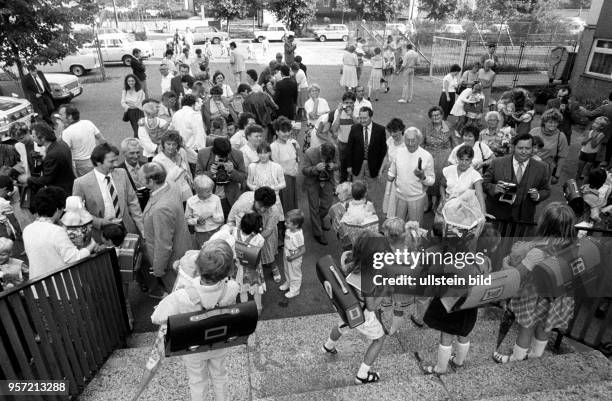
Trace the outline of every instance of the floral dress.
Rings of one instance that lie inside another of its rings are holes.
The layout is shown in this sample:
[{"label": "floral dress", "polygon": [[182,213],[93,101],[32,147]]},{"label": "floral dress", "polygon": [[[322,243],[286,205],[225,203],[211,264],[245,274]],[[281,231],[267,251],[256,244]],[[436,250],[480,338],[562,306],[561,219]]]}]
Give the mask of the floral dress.
[{"label": "floral dress", "polygon": [[447,122],[442,122],[441,126],[437,130],[431,123],[423,129],[423,145],[424,149],[431,153],[434,160],[434,169],[436,178],[435,183],[427,189],[427,194],[430,196],[440,196],[440,185],[442,178],[442,170],[447,164],[447,160],[453,148],[451,140],[453,134],[446,123]]},{"label": "floral dress", "polygon": [[511,141],[513,137],[513,131],[510,129],[498,129],[494,131],[487,128],[481,131],[479,137],[481,142],[489,146],[489,147],[494,153],[496,157],[500,157],[509,154],[510,152]]}]

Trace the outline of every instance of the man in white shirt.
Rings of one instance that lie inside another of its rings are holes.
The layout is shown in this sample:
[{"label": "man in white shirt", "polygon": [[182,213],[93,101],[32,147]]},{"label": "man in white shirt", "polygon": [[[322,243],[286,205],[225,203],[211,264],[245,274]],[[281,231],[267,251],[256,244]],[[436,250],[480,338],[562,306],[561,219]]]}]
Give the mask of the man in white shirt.
[{"label": "man in white shirt", "polygon": [[73,106],[69,105],[59,110],[59,114],[65,126],[62,135],[62,139],[70,148],[76,177],[80,177],[91,171],[93,167],[90,157],[97,143],[98,142],[107,142],[97,127],[90,120],[81,120],[79,110]]},{"label": "man in white shirt", "polygon": [[353,112],[353,116],[355,123],[359,123],[359,112],[362,107],[367,107],[373,110],[372,104],[369,100],[364,97],[365,92],[363,86],[357,86],[355,90],[355,95],[356,99],[355,100]]},{"label": "man in white shirt", "polygon": [[435,183],[434,161],[432,155],[421,147],[422,135],[418,128],[410,127],[405,131],[404,138],[406,146],[398,149],[395,160],[391,165],[388,174],[388,180],[396,184],[397,203],[396,216],[406,221],[415,221],[422,222],[424,212],[427,201],[427,196],[426,192],[427,188]]},{"label": "man in white shirt", "polygon": [[251,88],[252,92],[256,92],[255,93],[263,91],[262,87],[257,83],[258,77],[257,73],[254,69],[250,69],[246,71],[246,79],[247,85],[248,83]]},{"label": "man in white shirt", "polygon": [[241,83],[243,78],[242,76],[246,69],[245,64],[244,55],[238,51],[237,46],[235,42],[231,42],[229,46],[231,50],[230,51],[230,63],[232,71],[234,75],[237,87]]},{"label": "man in white shirt", "polygon": [[168,64],[161,64],[159,68],[160,73],[161,77],[160,86],[162,95],[166,92],[171,90],[171,81],[173,77],[173,76],[170,72]]},{"label": "man in white shirt", "polygon": [[187,160],[189,164],[195,166],[197,159],[197,154],[198,150],[206,146],[206,133],[201,113],[196,107],[198,102],[195,96],[191,95],[185,95],[182,100],[182,108],[175,113],[172,118],[172,125],[179,133],[183,139],[183,144],[187,154]]},{"label": "man in white shirt", "polygon": [[123,224],[127,232],[143,235],[144,229],[142,213],[136,194],[124,169],[116,168],[119,152],[118,148],[105,143],[95,147],[91,155],[91,159],[94,165],[94,170],[74,181],[73,195],[79,196],[84,200],[86,209],[93,215],[94,238],[99,239],[100,233],[103,226],[111,224]]}]

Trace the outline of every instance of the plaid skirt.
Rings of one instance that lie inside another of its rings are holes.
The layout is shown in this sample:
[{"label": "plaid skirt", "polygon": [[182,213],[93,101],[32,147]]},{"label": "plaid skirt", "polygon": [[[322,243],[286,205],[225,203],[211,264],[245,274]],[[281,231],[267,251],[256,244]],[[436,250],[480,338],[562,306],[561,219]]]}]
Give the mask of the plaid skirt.
[{"label": "plaid skirt", "polygon": [[555,327],[562,330],[566,329],[573,316],[575,303],[574,298],[570,297],[560,297],[554,298],[538,296],[533,287],[533,291],[523,291],[523,295],[519,297],[511,299],[509,307],[515,314],[517,323],[522,326],[529,328],[538,324],[543,325],[546,332],[551,332]]}]

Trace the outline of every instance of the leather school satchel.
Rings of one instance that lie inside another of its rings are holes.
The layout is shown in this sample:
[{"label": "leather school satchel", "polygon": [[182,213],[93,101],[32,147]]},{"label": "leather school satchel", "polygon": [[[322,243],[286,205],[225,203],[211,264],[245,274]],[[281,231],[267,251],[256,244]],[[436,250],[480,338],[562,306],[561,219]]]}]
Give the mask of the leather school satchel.
[{"label": "leather school satchel", "polygon": [[261,257],[261,247],[256,246],[249,244],[250,240],[256,235],[254,233],[243,239],[241,232],[238,230],[238,235],[235,244],[235,254],[236,258],[242,266],[246,269],[255,269],[259,265]]}]

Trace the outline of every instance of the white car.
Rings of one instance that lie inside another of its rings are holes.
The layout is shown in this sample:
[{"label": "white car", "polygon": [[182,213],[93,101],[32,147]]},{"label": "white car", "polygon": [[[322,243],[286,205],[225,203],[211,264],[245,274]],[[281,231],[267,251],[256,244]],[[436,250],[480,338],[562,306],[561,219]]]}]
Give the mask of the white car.
[{"label": "white car", "polygon": [[[131,64],[133,48],[137,48],[141,50],[141,57],[146,59],[154,56],[154,53],[151,44],[145,41],[135,41],[129,38],[119,34],[108,34],[106,35],[100,35],[99,38],[100,46],[104,63],[116,63],[121,62],[128,67]],[[85,48],[96,49],[94,42],[85,46],[87,47]]]},{"label": "white car", "polygon": [[52,92],[52,96],[55,103],[65,103],[70,102],[73,98],[81,95],[83,91],[83,88],[77,77],[68,74],[54,73],[45,73],[45,77],[49,83]]},{"label": "white car", "polygon": [[443,33],[447,34],[460,35],[465,33],[464,29],[463,29],[462,25],[458,24],[445,24],[440,28],[436,30],[436,33]]},{"label": "white car", "polygon": [[348,41],[349,35],[349,30],[347,26],[343,24],[330,24],[325,27],[318,29],[314,30],[315,39],[319,40],[321,42],[328,40],[337,40]]},{"label": "white car", "polygon": [[258,42],[262,42],[266,38],[270,41],[280,41],[284,40],[288,36],[294,35],[294,32],[287,30],[285,26],[281,24],[270,24],[268,25],[264,25],[262,30],[255,30],[254,35]]},{"label": "white car", "polygon": [[81,49],[76,53],[67,56],[63,59],[52,64],[38,65],[37,68],[46,73],[49,72],[70,73],[76,76],[81,76],[91,71],[100,67],[100,63],[97,55],[94,49],[84,48],[86,49]]},{"label": "white car", "polygon": [[25,122],[28,126],[31,124],[31,120],[34,115],[33,108],[28,100],[20,98],[0,96],[0,135],[4,135],[15,122]]}]

